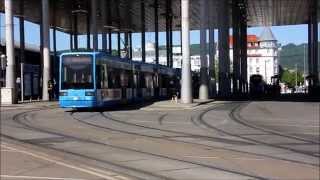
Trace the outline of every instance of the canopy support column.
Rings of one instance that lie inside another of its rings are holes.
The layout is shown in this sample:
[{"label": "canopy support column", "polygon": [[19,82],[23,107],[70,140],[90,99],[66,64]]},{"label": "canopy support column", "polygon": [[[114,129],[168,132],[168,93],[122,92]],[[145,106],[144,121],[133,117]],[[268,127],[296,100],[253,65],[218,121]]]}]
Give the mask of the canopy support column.
[{"label": "canopy support column", "polygon": [[125,54],[125,58],[129,58],[129,32],[125,32],[124,34],[125,38],[124,36],[125,40],[124,41],[124,45],[125,47],[124,46]]},{"label": "canopy support column", "polygon": [[93,36],[93,50],[96,51],[98,50],[98,42],[97,25],[97,0],[91,0],[91,28]]},{"label": "canopy support column", "polygon": [[24,17],[24,1],[20,1],[19,7],[20,9],[19,25],[20,43],[20,80],[21,98],[22,103],[24,100],[24,70],[25,52],[25,34]]},{"label": "canopy support column", "polygon": [[208,20],[209,26],[209,92],[211,98],[216,96],[216,88],[215,63],[215,55],[216,51],[215,47],[214,24],[214,14],[213,14],[215,11],[213,7],[214,7],[214,1],[210,0],[209,1],[209,22]]},{"label": "canopy support column", "polygon": [[159,62],[159,28],[158,13],[158,9],[159,3],[158,5],[158,0],[154,0],[154,13],[155,25],[154,23],[155,27],[155,62],[158,66]]},{"label": "canopy support column", "polygon": [[166,0],[166,9],[165,14],[166,28],[165,26],[166,30],[166,51],[167,63],[167,67],[170,67],[171,64],[170,59],[171,55],[170,54],[170,0]]},{"label": "canopy support column", "polygon": [[145,62],[146,61],[146,57],[145,42],[146,44],[145,39],[145,4],[144,0],[141,0],[141,5],[140,3],[141,7],[141,44],[142,58],[142,62]]},{"label": "canopy support column", "polygon": [[90,32],[91,34],[90,29],[90,22],[91,24],[90,19],[90,13],[91,15],[90,11],[91,13],[90,8],[90,4],[88,3],[90,3],[88,0],[87,6],[88,10],[86,18],[86,29],[87,27],[86,31],[87,35],[86,33],[87,38],[86,36],[87,44],[87,49],[89,50],[91,47],[91,39],[90,35],[91,37]]},{"label": "canopy support column", "polygon": [[77,50],[78,48],[78,16],[76,12],[74,15],[73,13],[73,39],[74,49]]},{"label": "canopy support column", "polygon": [[121,57],[121,36],[120,32],[117,32],[117,56],[120,57]]},{"label": "canopy support column", "polygon": [[208,23],[208,16],[207,12],[208,2],[207,0],[201,0],[200,3],[200,57],[201,61],[200,66],[200,79],[199,98],[201,100],[206,100],[209,98],[208,81],[208,70],[207,51],[207,31],[206,27]]},{"label": "canopy support column", "polygon": [[129,32],[129,49],[130,49],[129,53],[129,57],[132,61],[133,46],[132,48],[132,32]]},{"label": "canopy support column", "polygon": [[241,55],[240,48],[240,26],[239,15],[240,17],[239,8],[239,1],[237,0],[233,0],[232,4],[233,8],[232,13],[232,20],[233,28],[232,26],[233,34],[233,74],[232,78],[233,86],[233,93],[234,95],[238,95],[241,91],[240,84],[240,53]]},{"label": "canopy support column", "polygon": [[51,65],[50,60],[50,41],[49,22],[49,4],[48,0],[42,0],[42,24],[43,28],[42,28],[43,48],[43,71],[42,90],[42,100],[47,101],[49,100],[48,85],[48,83],[50,79],[50,68]]},{"label": "canopy support column", "polygon": [[239,37],[240,43],[239,42],[240,54],[240,88],[242,93],[248,93],[248,82],[247,63],[247,16],[247,12],[246,14],[247,9],[245,0],[241,0],[239,6],[240,6],[239,13],[239,17],[240,23],[239,27],[240,29],[239,33],[240,33]]},{"label": "canopy support column", "polygon": [[7,59],[6,76],[6,89],[7,87],[9,92],[10,90],[10,96],[11,96],[8,102],[5,103],[12,104],[16,103],[15,92],[16,91],[15,84],[16,75],[15,74],[15,63],[14,46],[13,17],[13,13],[12,0],[5,0],[5,17],[6,45],[6,55]]},{"label": "canopy support column", "polygon": [[104,25],[106,25],[107,21],[107,16],[106,7],[107,9],[106,5],[106,3],[107,5],[106,0],[102,0],[104,1],[101,1],[101,9],[102,25],[102,50],[106,52],[108,51],[107,44],[108,44],[107,41],[107,37],[106,28],[105,30]]},{"label": "canopy support column", "polygon": [[228,1],[223,0],[219,0],[219,5],[220,3],[218,15],[219,21],[219,95],[223,97],[228,97],[230,94],[230,88],[231,90],[230,83],[230,68],[229,47],[229,26],[228,21],[229,23],[228,8]]},{"label": "canopy support column", "polygon": [[190,29],[189,24],[189,0],[181,0],[181,18],[182,38],[182,65],[181,86],[181,103],[187,104],[192,103],[193,99],[192,98],[192,88],[191,74],[190,53],[190,37],[189,33]]},{"label": "canopy support column", "polygon": [[308,70],[309,77],[308,79],[309,91],[312,95],[314,93],[312,90],[315,85],[316,87],[319,83],[318,58],[318,33],[317,14],[317,0],[313,0],[310,6],[311,11],[309,16],[308,31]]}]

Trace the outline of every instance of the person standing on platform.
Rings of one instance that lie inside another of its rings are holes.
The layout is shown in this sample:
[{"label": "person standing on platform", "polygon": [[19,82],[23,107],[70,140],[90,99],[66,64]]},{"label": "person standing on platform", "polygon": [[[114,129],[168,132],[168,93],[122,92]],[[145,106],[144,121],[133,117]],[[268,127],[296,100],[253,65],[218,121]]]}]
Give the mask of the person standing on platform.
[{"label": "person standing on platform", "polygon": [[49,101],[52,100],[53,100],[53,95],[54,91],[53,93],[54,87],[53,89],[53,84],[52,80],[49,80],[48,83],[48,87]]}]

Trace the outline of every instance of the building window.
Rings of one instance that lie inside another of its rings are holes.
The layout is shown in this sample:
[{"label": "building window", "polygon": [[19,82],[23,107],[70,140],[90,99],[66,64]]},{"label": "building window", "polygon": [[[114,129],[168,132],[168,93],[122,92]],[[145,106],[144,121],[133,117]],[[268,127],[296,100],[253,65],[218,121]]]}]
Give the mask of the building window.
[{"label": "building window", "polygon": [[256,73],[259,74],[260,72],[260,68],[258,66],[256,69]]},{"label": "building window", "polygon": [[196,66],[200,66],[200,60],[201,59],[197,58],[195,59],[194,60],[194,65]]}]

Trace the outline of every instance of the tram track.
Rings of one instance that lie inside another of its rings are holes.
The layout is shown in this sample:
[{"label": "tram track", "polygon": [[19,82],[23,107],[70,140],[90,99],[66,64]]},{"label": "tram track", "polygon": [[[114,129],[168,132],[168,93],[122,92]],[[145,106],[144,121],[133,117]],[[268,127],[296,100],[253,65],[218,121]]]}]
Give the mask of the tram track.
[{"label": "tram track", "polygon": [[[159,175],[158,175],[138,169],[120,165],[109,161],[103,160],[90,156],[70,151],[63,149],[36,143],[29,141],[22,140],[13,136],[8,135],[1,133],[1,137],[2,136],[6,138],[17,142],[24,143],[40,147],[44,149],[60,152],[89,160],[91,160],[102,163],[112,167],[109,170],[120,173],[120,174],[137,179],[157,179],[161,180],[164,179],[168,180],[172,180],[172,179]],[[68,135],[63,133],[57,132],[43,128],[33,126],[25,122],[31,122],[26,118],[28,114],[43,110],[46,110],[50,108],[42,108],[40,109],[35,109],[19,113],[14,116],[12,120],[18,124],[22,125],[29,130],[32,130],[37,132],[49,134],[70,139],[80,142],[86,143],[95,144],[106,146],[113,146],[102,143],[100,143],[90,140]],[[101,168],[104,169],[104,167]]]},{"label": "tram track", "polygon": [[[12,120],[17,123],[35,131],[54,135],[74,140],[83,143],[93,144],[101,146],[108,147],[128,151],[144,154],[155,157],[160,158],[166,159],[198,166],[207,168],[215,170],[223,171],[223,172],[235,174],[250,178],[261,179],[267,179],[267,178],[245,173],[227,169],[221,168],[206,164],[199,163],[172,157],[165,155],[157,154],[130,148],[118,146],[97,141],[86,138],[70,135],[60,132],[56,130],[49,129],[42,127],[32,125],[32,124],[27,117],[30,113],[34,113],[34,112],[43,110],[45,109],[38,109],[17,114]],[[66,150],[58,148],[45,146],[46,145],[36,144],[31,142],[27,142],[27,143],[45,148],[51,150],[62,151],[65,153],[93,160],[107,164],[131,171],[137,172],[150,177],[160,179],[171,179],[166,177],[148,172],[143,171],[139,169],[124,166],[107,161],[88,156],[88,155],[81,154]],[[20,139],[10,136],[2,134],[5,137],[19,142],[26,143],[26,142]],[[140,176],[134,176],[138,178]],[[133,175],[128,174],[131,176]]]},{"label": "tram track", "polygon": [[[304,162],[284,158],[276,157],[269,155],[257,153],[242,151],[228,148],[215,146],[213,145],[209,145],[181,140],[179,140],[168,137],[159,136],[142,134],[142,133],[131,132],[127,129],[125,130],[107,127],[102,125],[91,122],[86,118],[82,119],[74,117],[74,113],[79,113],[77,112],[71,112],[70,115],[77,121],[92,127],[97,128],[101,130],[113,131],[142,137],[158,139],[164,140],[172,142],[182,143],[204,147],[229,151],[232,152],[241,153],[268,158],[273,159],[308,165],[315,166],[319,166],[319,164]],[[117,123],[124,124],[130,126],[147,129],[150,129],[163,132],[170,133],[178,134],[180,138],[181,137],[186,137],[198,139],[215,141],[217,139],[214,137],[210,136],[206,136],[195,134],[178,131],[152,127],[144,125],[128,122],[130,119],[126,121],[120,119],[113,116],[109,113],[101,112],[99,112],[101,116],[105,118],[106,120],[113,121]],[[213,107],[210,111],[213,110],[218,107],[217,105],[217,107]],[[163,119],[164,117],[162,114],[159,118]],[[256,141],[254,144],[258,144]]]},{"label": "tram track", "polygon": [[268,133],[279,136],[285,137],[296,140],[306,142],[304,143],[320,144],[320,141],[315,141],[310,139],[306,139],[298,136],[291,135],[270,129],[271,128],[267,128],[261,127],[252,123],[248,123],[240,114],[241,110],[246,106],[239,106],[239,107],[232,109],[232,110],[229,114],[229,115],[232,119],[234,121],[245,126]]},{"label": "tram track", "polygon": [[[214,126],[210,124],[203,118],[205,114],[209,113],[209,112],[214,110],[214,108],[208,108],[208,109],[199,114],[197,118],[196,116],[197,121],[210,130],[214,130],[233,137],[240,138],[244,140],[263,145],[275,148],[286,150],[308,156],[312,157],[319,158],[320,156],[313,153],[311,153],[307,151],[298,150],[293,148],[281,146],[281,145],[274,144],[261,141],[249,137],[245,137],[241,135],[230,132]],[[248,128],[264,132],[269,134],[270,135],[277,136],[283,138],[287,138],[295,140],[297,140],[297,137],[294,137],[289,135],[285,135],[277,133],[274,133],[270,131],[269,132],[265,130],[263,131],[261,129],[252,127],[247,125],[246,123],[241,123],[232,113],[238,108],[242,106],[240,105],[239,105],[234,108],[233,108],[229,114],[229,116],[231,119],[239,124],[244,126]],[[301,139],[298,141],[303,141],[305,142],[307,140],[301,140]],[[310,141],[307,142],[310,143]]]},{"label": "tram track", "polygon": [[[214,129],[214,130],[219,132],[233,137],[240,138],[246,141],[249,141],[255,144],[265,145],[270,147],[277,148],[278,148],[291,151],[305,155],[313,157],[320,157],[319,155],[317,155],[304,151],[297,150],[292,148],[284,147],[279,145],[268,143],[267,143],[250,138],[228,132],[220,128],[214,127],[207,123],[203,120],[203,116],[209,112],[214,110],[218,107],[214,107],[208,108],[204,110],[197,116],[191,119],[191,121],[196,122],[196,121],[210,129]],[[299,138],[295,136],[292,136],[281,133],[277,133],[270,130],[269,131],[265,129],[263,130],[259,128],[254,128],[254,126],[248,126],[247,123],[242,123],[234,116],[235,110],[239,109],[238,108],[243,106],[243,103],[239,104],[241,105],[237,105],[234,109],[233,107],[231,111],[229,114],[230,118],[237,123],[252,129],[258,130],[263,132],[268,133],[271,135],[288,138],[305,142],[306,143],[316,143],[318,142],[311,141],[303,138]],[[172,133],[180,133],[192,137],[204,138],[213,139],[214,141],[214,137],[208,136],[204,136],[191,134],[183,132],[176,131],[166,130],[160,128],[156,128],[129,122],[123,121],[113,117],[113,116],[109,114],[103,113],[103,116],[110,120],[129,125],[146,128],[150,129],[159,130]]]}]

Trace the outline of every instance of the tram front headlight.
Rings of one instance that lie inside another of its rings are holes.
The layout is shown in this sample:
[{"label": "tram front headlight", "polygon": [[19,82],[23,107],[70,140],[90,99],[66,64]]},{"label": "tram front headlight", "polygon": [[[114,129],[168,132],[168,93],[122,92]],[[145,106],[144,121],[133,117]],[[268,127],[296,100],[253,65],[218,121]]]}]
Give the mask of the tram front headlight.
[{"label": "tram front headlight", "polygon": [[66,92],[59,92],[59,96],[67,96],[69,94]]},{"label": "tram front headlight", "polygon": [[89,91],[90,92],[85,92],[85,96],[95,96],[95,92],[91,92]]}]

